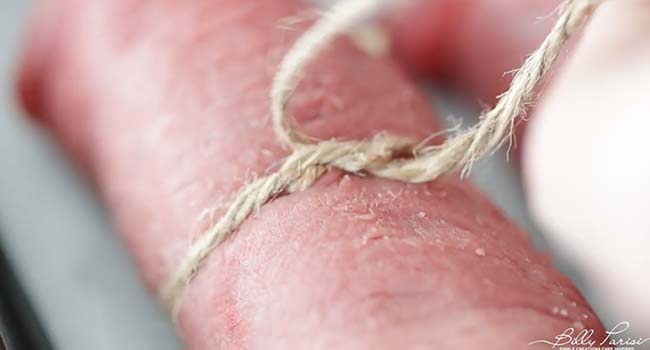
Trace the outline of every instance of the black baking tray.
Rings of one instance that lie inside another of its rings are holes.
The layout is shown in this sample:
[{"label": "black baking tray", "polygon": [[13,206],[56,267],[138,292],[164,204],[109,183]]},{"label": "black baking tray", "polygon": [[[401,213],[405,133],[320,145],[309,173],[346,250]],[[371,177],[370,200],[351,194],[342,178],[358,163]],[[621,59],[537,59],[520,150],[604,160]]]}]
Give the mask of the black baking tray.
[{"label": "black baking tray", "polygon": [[36,314],[23,288],[16,277],[15,271],[12,267],[2,244],[2,227],[0,227],[0,345],[0,350],[46,350],[53,349]]}]

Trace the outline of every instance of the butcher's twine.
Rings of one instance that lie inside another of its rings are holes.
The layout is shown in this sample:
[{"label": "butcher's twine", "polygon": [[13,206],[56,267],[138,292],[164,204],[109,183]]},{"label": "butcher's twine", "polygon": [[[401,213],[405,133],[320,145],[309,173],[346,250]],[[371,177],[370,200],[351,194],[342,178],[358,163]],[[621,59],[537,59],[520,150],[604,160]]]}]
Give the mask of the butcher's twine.
[{"label": "butcher's twine", "polygon": [[[369,140],[351,141],[317,141],[300,132],[285,108],[290,95],[298,82],[298,73],[337,36],[364,17],[380,8],[387,0],[343,0],[326,13],[298,39],[284,57],[274,78],[270,94],[273,125],[278,138],[294,151],[275,173],[252,181],[241,189],[221,219],[201,235],[191,246],[160,292],[163,303],[173,313],[185,288],[207,256],[237,229],[248,216],[281,192],[289,193],[309,188],[316,180],[332,167],[351,173],[363,172],[382,178],[412,183],[429,182],[446,173],[459,170],[466,176],[475,160],[492,154],[511,137],[516,118],[525,112],[525,107],[534,100],[535,89],[557,58],[566,40],[574,34],[603,0],[568,0],[561,7],[559,19],[540,47],[529,56],[514,76],[509,89],[500,96],[494,108],[483,113],[476,125],[448,139],[440,145],[421,147],[413,141],[384,134],[377,135]],[[396,155],[413,154],[409,159]]]}]

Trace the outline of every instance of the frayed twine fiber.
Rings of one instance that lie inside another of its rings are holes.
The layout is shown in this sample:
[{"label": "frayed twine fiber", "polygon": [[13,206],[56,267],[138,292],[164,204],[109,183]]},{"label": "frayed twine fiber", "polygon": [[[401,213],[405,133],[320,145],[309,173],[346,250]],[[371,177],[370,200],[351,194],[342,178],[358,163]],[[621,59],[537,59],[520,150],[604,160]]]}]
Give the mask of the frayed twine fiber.
[{"label": "frayed twine fiber", "polygon": [[[530,55],[515,75],[508,90],[500,96],[495,107],[481,115],[479,123],[435,146],[421,147],[412,141],[383,134],[379,134],[370,140],[352,141],[316,141],[303,134],[296,128],[290,115],[286,113],[285,107],[291,92],[297,84],[299,72],[331,42],[333,38],[361,19],[377,10],[385,4],[386,0],[342,0],[321,18],[296,41],[294,45],[284,57],[275,76],[271,91],[271,108],[275,132],[280,140],[292,148],[293,152],[285,161],[278,171],[268,176],[256,179],[241,189],[222,218],[199,237],[191,246],[160,292],[161,299],[170,311],[174,312],[181,295],[204,259],[234,231],[238,228],[247,217],[279,193],[299,191],[308,188],[332,166],[351,173],[364,172],[378,177],[412,183],[430,182],[445,173],[461,170],[461,174],[466,176],[475,160],[492,154],[512,136],[514,123],[534,97],[535,89],[557,58],[566,40],[576,31],[603,0],[568,0],[562,5],[559,19],[539,48]],[[413,154],[412,158],[392,157],[397,154]]]}]

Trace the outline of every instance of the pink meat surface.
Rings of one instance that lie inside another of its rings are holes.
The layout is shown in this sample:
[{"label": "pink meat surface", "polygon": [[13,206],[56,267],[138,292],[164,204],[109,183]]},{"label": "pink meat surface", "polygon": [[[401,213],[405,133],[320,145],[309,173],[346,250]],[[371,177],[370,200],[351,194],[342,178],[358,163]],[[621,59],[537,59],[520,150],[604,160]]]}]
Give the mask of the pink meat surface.
[{"label": "pink meat surface", "polygon": [[[445,82],[463,92],[470,102],[481,108],[494,105],[498,96],[507,90],[512,79],[514,70],[520,67],[527,56],[540,45],[555,23],[561,0],[413,0],[386,24],[391,37],[393,55],[412,72],[436,80]],[[577,41],[572,37],[556,65],[561,67]],[[518,140],[524,139],[527,123],[517,122],[516,135]],[[519,158],[522,142],[516,142],[515,157]]]},{"label": "pink meat surface", "polygon": [[[182,299],[177,320],[180,333],[190,349],[525,349],[532,340],[551,339],[568,327],[587,327],[601,334],[601,324],[571,282],[552,267],[548,258],[534,251],[524,234],[468,183],[448,177],[426,185],[411,185],[332,171],[308,190],[275,199],[246,221],[231,239],[214,251],[192,281]],[[306,24],[290,24],[308,8],[297,1],[214,0],[210,1],[70,0],[44,2],[34,18],[20,72],[19,92],[28,110],[42,121],[93,177],[149,288],[157,290],[201,230],[221,214],[235,191],[257,174],[262,174],[288,154],[275,139],[270,122],[268,90],[277,62]],[[321,138],[363,138],[382,130],[419,139],[439,129],[427,102],[389,59],[367,57],[342,38],[309,67],[289,106],[305,132]]]},{"label": "pink meat surface", "polygon": [[394,54],[407,66],[419,73],[423,73],[434,78],[443,78],[464,91],[473,99],[492,104],[498,95],[507,88],[512,76],[509,72],[520,67],[525,57],[539,46],[557,19],[555,10],[561,0],[414,0],[404,7],[402,13],[391,20],[390,25]]}]

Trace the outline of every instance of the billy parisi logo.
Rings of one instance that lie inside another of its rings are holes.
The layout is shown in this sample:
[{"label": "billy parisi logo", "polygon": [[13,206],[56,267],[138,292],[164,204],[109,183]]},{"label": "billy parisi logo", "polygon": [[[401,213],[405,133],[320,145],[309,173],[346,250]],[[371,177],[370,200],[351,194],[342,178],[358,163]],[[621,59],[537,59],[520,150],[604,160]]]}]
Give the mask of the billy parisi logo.
[{"label": "billy parisi logo", "polygon": [[571,327],[567,328],[563,333],[556,335],[553,340],[534,340],[527,345],[544,344],[550,345],[549,349],[568,350],[635,350],[650,349],[650,338],[630,338],[623,335],[630,327],[630,322],[624,321],[614,326],[612,329],[605,332],[606,337],[601,342],[593,339],[594,333],[594,329],[578,329]]}]

